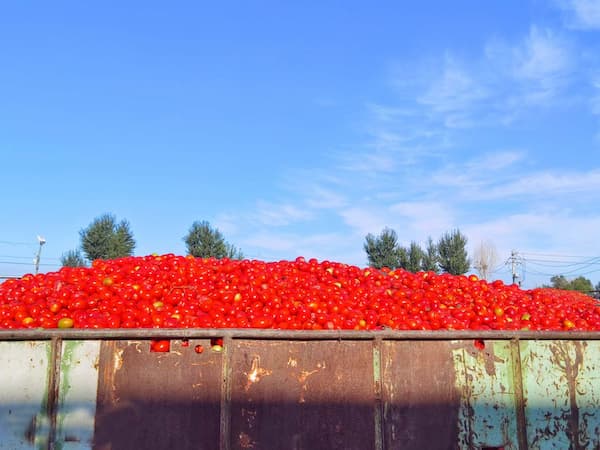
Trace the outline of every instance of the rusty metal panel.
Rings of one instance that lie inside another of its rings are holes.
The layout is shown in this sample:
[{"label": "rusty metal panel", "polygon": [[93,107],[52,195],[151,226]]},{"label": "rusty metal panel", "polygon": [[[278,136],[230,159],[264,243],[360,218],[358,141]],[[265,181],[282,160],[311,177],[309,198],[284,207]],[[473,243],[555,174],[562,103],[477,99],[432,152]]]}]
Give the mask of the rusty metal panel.
[{"label": "rusty metal panel", "polygon": [[100,346],[100,341],[64,341],[62,344],[60,364],[60,373],[57,381],[59,385],[55,439],[55,445],[64,450],[76,450],[91,449],[93,441],[98,379],[98,370]]},{"label": "rusty metal panel", "polygon": [[455,349],[453,355],[456,376],[455,382],[461,394],[460,400],[458,442],[461,449],[501,448],[505,450],[515,450],[519,448],[519,430],[516,411],[518,407],[517,396],[523,394],[519,389],[515,389],[513,368],[512,341],[500,341],[466,340],[464,341],[455,341]]},{"label": "rusty metal panel", "polygon": [[[220,403],[222,379],[222,354],[210,351],[210,339],[191,339],[186,347],[180,340],[172,340],[170,352],[160,353],[150,352],[150,341],[103,341],[100,352],[100,372],[98,390],[94,448],[102,450],[139,449],[157,450],[161,449],[198,450],[219,448]],[[196,345],[202,345],[206,350],[200,355],[193,350]]]},{"label": "rusty metal panel", "polygon": [[445,450],[457,448],[458,419],[460,396],[455,383],[455,371],[453,363],[452,345],[447,341],[385,341],[382,346],[382,387],[385,448],[389,450],[397,449],[402,450]]},{"label": "rusty metal panel", "polygon": [[556,341],[530,341],[521,343],[521,353],[523,380],[526,402],[527,435],[530,449],[595,449],[600,447],[600,341]]},{"label": "rusty metal panel", "polygon": [[293,341],[241,340],[233,341],[231,379],[231,414],[230,441],[223,447],[234,449],[270,450],[275,449],[308,450],[329,449],[352,450],[365,450],[377,448],[375,440],[375,420],[374,416],[375,398],[373,367],[373,342],[363,341]]},{"label": "rusty metal panel", "polygon": [[47,445],[49,434],[49,424],[46,407],[48,395],[48,376],[51,348],[49,342],[24,341],[26,342],[0,342],[0,449],[8,449],[12,450],[23,449],[42,448]]}]

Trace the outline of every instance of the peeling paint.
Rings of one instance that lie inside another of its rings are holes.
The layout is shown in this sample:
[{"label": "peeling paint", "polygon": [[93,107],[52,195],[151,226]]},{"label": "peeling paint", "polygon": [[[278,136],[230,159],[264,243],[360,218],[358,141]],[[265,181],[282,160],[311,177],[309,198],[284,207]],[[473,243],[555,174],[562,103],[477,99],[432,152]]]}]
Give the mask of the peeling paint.
[{"label": "peeling paint", "polygon": [[47,446],[49,427],[46,411],[46,402],[48,390],[48,373],[50,366],[50,344],[46,342],[0,342],[0,449],[12,450],[38,448]]},{"label": "peeling paint", "polygon": [[[207,406],[212,401],[211,414],[228,422],[234,414],[233,424],[220,443],[225,450],[265,448],[270,438],[264,428],[286,433],[285,442],[280,438],[272,440],[295,450],[323,448],[350,448],[355,441],[347,439],[356,423],[370,423],[366,433],[374,443],[371,449],[424,448],[422,434],[437,430],[455,438],[451,445],[458,449],[551,450],[600,450],[600,340],[487,340],[475,346],[473,340],[433,341],[378,341],[380,346],[343,342],[346,353],[341,356],[337,349],[317,352],[305,341],[248,341],[230,346],[229,362],[235,370],[219,370],[223,355],[213,359],[209,353],[200,357],[185,347],[164,355],[149,355],[147,341],[133,341],[126,355],[122,345],[112,345],[99,362],[99,341],[59,341],[56,364],[50,342],[0,342],[0,449],[88,449],[94,445],[97,393],[99,372],[103,373],[104,413],[113,413],[152,404],[174,424],[196,423],[203,412],[190,413],[198,395]],[[132,381],[116,388],[115,379],[132,372],[144,378],[144,367],[151,364],[160,376],[150,377],[156,401],[143,397],[150,390]],[[184,380],[188,397],[181,396],[182,409],[163,408],[161,401],[166,381],[180,386]],[[57,401],[49,400],[48,380],[50,371],[56,374]],[[227,410],[221,400],[230,394],[224,380],[233,380],[235,399]],[[319,448],[305,427],[327,436]],[[201,395],[209,382],[217,388],[215,398]],[[356,404],[363,411],[346,417],[348,406]],[[368,373],[370,387],[353,390]],[[431,419],[438,407],[447,417]],[[127,408],[118,408],[117,390]],[[54,422],[45,413],[50,409],[56,412]],[[208,436],[219,436],[219,423]],[[410,358],[430,352],[435,356]],[[174,371],[179,374],[176,383],[170,375]],[[284,414],[288,421],[277,422]],[[315,410],[320,419],[313,422]],[[421,380],[404,382],[411,377]]]},{"label": "peeling paint", "polygon": [[457,387],[461,394],[459,417],[459,449],[495,448],[516,449],[517,437],[517,425],[514,413],[515,409],[514,389],[507,387],[512,385],[512,373],[510,341],[486,341],[484,350],[479,350],[474,347],[472,342],[465,341],[453,351],[455,364]]},{"label": "peeling paint", "polygon": [[93,440],[96,409],[96,404],[98,377],[98,366],[100,347],[100,341],[64,341],[60,367],[60,382],[59,401],[57,413],[56,447],[65,450],[89,449]]},{"label": "peeling paint", "polygon": [[529,446],[532,450],[550,448],[562,448],[576,450],[600,448],[600,390],[600,341],[531,341],[524,349],[522,357],[523,363],[523,377],[527,400],[526,409],[528,435],[530,439]]},{"label": "peeling paint", "polygon": [[260,357],[256,355],[252,358],[251,369],[250,371],[246,373],[247,379],[247,383],[245,389],[247,392],[253,384],[259,382],[262,377],[272,375],[272,370],[265,369],[260,367]]}]

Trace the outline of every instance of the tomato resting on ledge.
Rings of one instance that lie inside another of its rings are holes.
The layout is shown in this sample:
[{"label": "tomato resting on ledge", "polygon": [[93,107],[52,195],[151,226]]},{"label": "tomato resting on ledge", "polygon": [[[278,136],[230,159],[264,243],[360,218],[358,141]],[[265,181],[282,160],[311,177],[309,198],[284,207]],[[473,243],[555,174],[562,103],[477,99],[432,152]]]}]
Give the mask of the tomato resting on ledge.
[{"label": "tomato resting on ledge", "polygon": [[428,272],[413,273],[402,270],[362,268],[337,262],[298,259],[291,261],[266,262],[255,260],[206,259],[168,254],[94,261],[90,268],[66,268],[45,274],[29,275],[0,283],[0,329],[35,328],[263,328],[301,330],[545,330],[562,331],[581,330],[600,331],[600,305],[595,299],[578,292],[544,288],[526,290],[499,281],[487,282],[474,276],[458,276]]}]

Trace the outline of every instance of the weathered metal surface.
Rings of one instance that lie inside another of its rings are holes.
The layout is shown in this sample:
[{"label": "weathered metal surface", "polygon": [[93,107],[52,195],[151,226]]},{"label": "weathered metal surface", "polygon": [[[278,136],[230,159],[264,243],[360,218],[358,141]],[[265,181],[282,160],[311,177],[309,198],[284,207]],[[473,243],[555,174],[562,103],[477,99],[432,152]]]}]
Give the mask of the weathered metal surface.
[{"label": "weathered metal surface", "polygon": [[455,375],[452,356],[452,344],[447,341],[384,341],[382,348],[382,363],[385,448],[391,450],[452,449],[457,448],[459,393],[455,384]]},{"label": "weathered metal surface", "polygon": [[[181,341],[171,341],[171,351],[166,353],[150,352],[150,341],[103,341],[100,353],[100,374],[95,429],[94,448],[105,450],[134,449],[218,449],[220,404],[222,379],[221,354],[210,351],[210,339],[189,340],[188,346],[183,346]],[[195,345],[203,345],[205,351],[199,354],[194,351]]]},{"label": "weathered metal surface", "polygon": [[515,450],[519,448],[517,413],[516,393],[513,369],[513,360],[511,346],[515,344],[510,341],[456,341],[453,355],[455,370],[455,383],[460,392],[460,407],[458,417],[458,444],[461,449],[501,448],[505,450]]},{"label": "weathered metal surface", "polygon": [[100,341],[64,341],[62,347],[60,365],[60,374],[58,380],[59,394],[56,417],[55,447],[65,450],[79,450],[90,449],[93,443],[97,393]]},{"label": "weathered metal surface", "polygon": [[571,450],[596,449],[600,448],[600,341],[529,341],[521,343],[523,380],[526,402],[527,435],[530,449],[567,449]]},{"label": "weathered metal surface", "polygon": [[264,449],[316,450],[321,449],[366,450],[375,448],[373,365],[373,346],[372,342],[348,341],[255,341],[234,341],[232,358],[231,411],[231,449]]},{"label": "weathered metal surface", "polygon": [[492,330],[417,330],[413,331],[393,330],[360,331],[350,330],[316,330],[312,331],[300,330],[258,329],[209,329],[195,328],[173,329],[168,328],[158,329],[154,328],[138,329],[72,329],[38,329],[0,330],[0,341],[34,341],[61,338],[67,340],[130,340],[200,338],[219,337],[242,339],[302,341],[321,340],[366,340],[371,341],[376,339],[387,340],[419,341],[424,340],[442,341],[475,339],[494,340],[584,340],[591,341],[600,340],[600,332],[576,331],[562,332],[558,331]]},{"label": "weathered metal surface", "polygon": [[[171,352],[150,352],[150,330],[131,330],[129,340],[125,330],[118,330],[113,340],[91,329],[89,333],[52,330],[37,341],[13,333],[0,338],[0,449],[87,449],[112,450],[138,448],[151,449],[371,449],[376,450],[413,449],[502,450],[551,449],[587,450],[600,449],[600,334],[562,334],[560,339],[544,334],[539,338],[521,339],[514,333],[441,333],[437,334],[382,332],[369,333],[289,332],[269,329],[263,336],[259,330],[154,330],[154,337],[171,338]],[[211,352],[210,338],[220,335],[224,338],[223,352]],[[206,350],[198,355],[193,348],[200,343]],[[182,339],[188,333],[193,336],[185,346]]]},{"label": "weathered metal surface", "polygon": [[49,424],[46,407],[48,391],[48,378],[50,347],[50,342],[0,342],[0,449],[14,450],[21,449],[43,448],[48,443]]}]

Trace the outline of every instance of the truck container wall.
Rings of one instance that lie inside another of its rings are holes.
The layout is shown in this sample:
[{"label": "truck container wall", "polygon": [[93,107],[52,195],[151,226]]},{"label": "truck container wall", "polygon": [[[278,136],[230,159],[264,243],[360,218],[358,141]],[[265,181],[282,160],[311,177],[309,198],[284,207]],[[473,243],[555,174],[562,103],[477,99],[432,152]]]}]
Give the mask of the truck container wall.
[{"label": "truck container wall", "polygon": [[[270,330],[48,330],[25,332],[0,331],[0,449],[217,449],[366,450],[481,449],[600,449],[600,337],[593,333],[407,332],[293,332]],[[170,339],[169,352],[151,352],[151,339]],[[212,347],[211,339],[223,338],[223,347]]]}]

